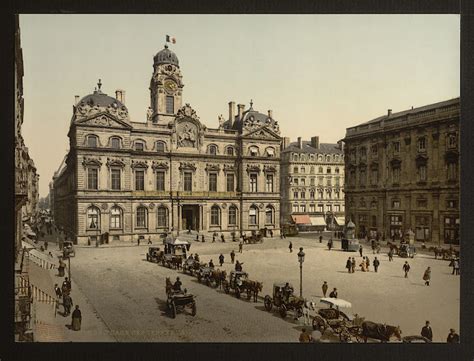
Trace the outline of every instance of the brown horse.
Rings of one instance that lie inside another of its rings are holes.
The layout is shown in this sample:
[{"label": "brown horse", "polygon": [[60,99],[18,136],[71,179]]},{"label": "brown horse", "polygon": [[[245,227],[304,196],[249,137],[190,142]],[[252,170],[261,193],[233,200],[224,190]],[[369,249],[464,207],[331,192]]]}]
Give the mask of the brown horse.
[{"label": "brown horse", "polygon": [[226,279],[227,273],[226,275],[226,270],[222,270],[218,269],[216,270],[212,270],[210,276],[210,280],[216,283],[216,287],[222,288],[222,282]]},{"label": "brown horse", "polygon": [[362,324],[362,337],[366,343],[368,338],[380,340],[382,342],[389,342],[392,337],[396,337],[400,342],[401,338],[401,331],[399,326],[392,326],[384,324],[371,322],[372,321],[363,321]]},{"label": "brown horse", "polygon": [[263,282],[249,280],[245,280],[243,283],[242,288],[246,290],[248,297],[249,300],[253,294],[253,301],[257,303],[257,297],[259,292],[261,292],[263,288]]},{"label": "brown horse", "polygon": [[387,241],[387,245],[391,248],[389,249],[392,250],[397,254],[398,254],[398,251],[399,249],[397,245],[389,241],[388,243]]}]

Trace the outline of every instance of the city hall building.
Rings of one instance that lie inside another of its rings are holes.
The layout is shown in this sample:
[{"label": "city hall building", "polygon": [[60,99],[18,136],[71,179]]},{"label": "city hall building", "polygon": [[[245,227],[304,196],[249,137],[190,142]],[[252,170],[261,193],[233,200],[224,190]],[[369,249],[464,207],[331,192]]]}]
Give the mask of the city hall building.
[{"label": "city hall building", "polygon": [[278,236],[280,228],[280,129],[270,109],[265,115],[255,110],[251,101],[249,109],[230,101],[228,117],[219,116],[219,125],[215,128],[208,128],[189,104],[183,104],[183,78],[177,56],[167,46],[154,56],[153,73],[150,83],[150,102],[146,122],[135,122],[130,119],[125,100],[125,90],[116,90],[114,98],[102,92],[100,79],[95,91],[81,99],[77,96],[69,131],[70,150],[54,176],[52,186],[55,220],[79,243],[83,244],[105,233],[112,240],[132,241],[142,236],[155,238],[166,230],[176,234],[184,230],[194,230],[206,235],[218,232],[228,237],[234,232],[250,233],[263,228],[271,229]]},{"label": "city hall building", "polygon": [[415,235],[415,240],[430,242],[437,244],[459,244],[459,224],[460,218],[459,195],[459,134],[460,98],[454,99],[394,113],[390,110],[384,115],[362,124],[347,129],[345,139],[345,191],[346,219],[354,222],[359,236],[375,236],[377,232],[387,238],[399,239],[410,229]]}]

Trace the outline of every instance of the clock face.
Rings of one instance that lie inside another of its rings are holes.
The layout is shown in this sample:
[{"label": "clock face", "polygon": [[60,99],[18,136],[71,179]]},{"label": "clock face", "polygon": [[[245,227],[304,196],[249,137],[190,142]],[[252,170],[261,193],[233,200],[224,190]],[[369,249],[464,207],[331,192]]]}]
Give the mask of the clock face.
[{"label": "clock face", "polygon": [[176,91],[177,89],[177,85],[174,81],[170,80],[168,80],[164,83],[164,87],[167,92],[172,93]]}]

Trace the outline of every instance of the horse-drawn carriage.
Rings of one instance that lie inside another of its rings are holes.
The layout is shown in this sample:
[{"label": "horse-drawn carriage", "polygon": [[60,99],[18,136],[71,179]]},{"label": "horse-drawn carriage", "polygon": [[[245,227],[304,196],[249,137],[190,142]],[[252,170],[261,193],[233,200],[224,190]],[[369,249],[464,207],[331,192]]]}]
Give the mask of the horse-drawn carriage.
[{"label": "horse-drawn carriage", "polygon": [[160,263],[162,260],[164,253],[165,252],[161,251],[159,247],[153,246],[148,248],[148,251],[146,255],[146,260],[150,262],[156,263]]},{"label": "horse-drawn carriage", "polygon": [[259,231],[256,231],[258,232],[253,231],[250,237],[244,236],[243,238],[243,242],[245,243],[252,244],[259,243],[263,243],[264,233],[263,229]]},{"label": "horse-drawn carriage", "polygon": [[205,264],[200,262],[195,259],[191,257],[188,257],[182,264],[182,270],[183,272],[192,276],[197,275],[200,270]]},{"label": "horse-drawn carriage", "polygon": [[416,250],[415,246],[410,244],[404,243],[402,243],[398,249],[398,256],[402,257],[403,258],[414,258],[414,257],[416,254]]},{"label": "horse-drawn carriage", "polygon": [[322,333],[328,330],[337,335],[342,342],[346,342],[351,341],[354,337],[359,342],[363,341],[362,334],[362,326],[363,318],[356,315],[354,316],[347,312],[341,311],[340,308],[350,309],[352,306],[350,302],[341,299],[333,298],[323,298],[319,301],[328,307],[318,309],[317,314],[313,316],[312,326],[314,330],[318,329]]},{"label": "horse-drawn carriage", "polygon": [[248,274],[247,272],[239,271],[231,271],[229,276],[229,280],[223,280],[222,283],[225,293],[229,294],[231,289],[234,290],[235,296],[240,299],[241,293],[245,291],[249,292],[251,291],[246,290],[244,282],[248,279]]},{"label": "horse-drawn carriage", "polygon": [[455,258],[459,258],[459,251],[451,247],[452,248],[435,247],[431,247],[431,250],[433,250],[435,255],[435,259],[450,260],[451,260]]},{"label": "horse-drawn carriage", "polygon": [[171,268],[180,269],[184,260],[186,260],[186,253],[190,247],[190,243],[172,236],[168,236],[163,240],[164,248],[164,252],[163,256],[161,260],[162,265]]},{"label": "horse-drawn carriage", "polygon": [[191,309],[191,315],[194,316],[196,315],[196,305],[195,296],[191,294],[188,294],[186,288],[184,291],[178,290],[174,290],[169,278],[166,278],[166,287],[167,299],[166,303],[167,307],[167,310],[172,318],[175,318],[178,311],[184,311],[184,309],[189,308]]},{"label": "horse-drawn carriage", "polygon": [[214,287],[216,288],[220,286],[225,280],[227,274],[225,270],[216,269],[206,266],[201,266],[198,272],[196,272],[199,283],[204,282],[208,286]]},{"label": "horse-drawn carriage", "polygon": [[304,298],[298,297],[293,295],[294,289],[291,284],[287,283],[273,283],[273,298],[269,295],[265,295],[264,301],[265,309],[270,312],[274,306],[278,308],[281,317],[286,317],[288,311],[293,310],[297,313],[295,317],[300,318],[303,314],[303,306],[305,302]]}]

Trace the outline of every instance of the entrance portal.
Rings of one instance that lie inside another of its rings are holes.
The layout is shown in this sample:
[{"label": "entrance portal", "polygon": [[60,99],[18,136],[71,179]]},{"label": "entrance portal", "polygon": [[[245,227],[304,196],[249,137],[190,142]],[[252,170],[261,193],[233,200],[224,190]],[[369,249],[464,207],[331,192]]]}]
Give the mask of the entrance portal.
[{"label": "entrance portal", "polygon": [[190,230],[188,229],[200,231],[199,230],[199,206],[197,205],[183,205],[182,208],[182,229],[185,230]]}]

